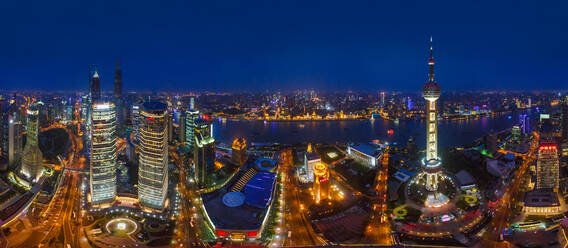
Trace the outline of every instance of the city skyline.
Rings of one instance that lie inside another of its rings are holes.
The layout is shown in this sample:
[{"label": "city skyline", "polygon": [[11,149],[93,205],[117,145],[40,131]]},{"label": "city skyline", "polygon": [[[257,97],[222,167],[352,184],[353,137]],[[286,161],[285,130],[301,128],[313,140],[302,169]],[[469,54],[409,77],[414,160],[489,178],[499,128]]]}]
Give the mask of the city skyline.
[{"label": "city skyline", "polygon": [[83,2],[66,0],[55,3],[5,3],[0,11],[0,23],[7,23],[1,41],[0,76],[0,248],[227,247],[446,247],[502,248],[521,247],[568,248],[568,91],[563,68],[568,67],[568,34],[559,31],[568,17],[568,3],[535,4],[527,1],[495,2],[454,2],[302,1],[191,1]]},{"label": "city skyline", "polygon": [[512,89],[561,89],[567,83],[562,70],[568,65],[564,58],[568,52],[565,44],[568,36],[555,30],[563,30],[562,20],[567,18],[566,3],[538,5],[525,1],[511,3],[486,1],[473,4],[448,2],[387,4],[365,1],[347,4],[338,1],[269,3],[262,2],[232,3],[223,2],[193,3],[181,2],[157,4],[149,2],[89,3],[69,1],[62,8],[38,2],[32,9],[14,2],[9,4],[2,16],[4,23],[14,23],[5,28],[6,38],[0,44],[8,48],[0,59],[3,70],[2,88],[7,90],[42,89],[48,84],[52,89],[85,90],[85,71],[91,63],[98,65],[103,91],[112,90],[115,62],[121,59],[124,73],[124,90],[197,90],[234,91],[263,89],[270,90],[291,90],[299,88],[313,88],[317,90],[415,90],[427,80],[424,64],[425,45],[431,34],[439,47],[436,59],[445,73],[439,79],[449,90]]}]

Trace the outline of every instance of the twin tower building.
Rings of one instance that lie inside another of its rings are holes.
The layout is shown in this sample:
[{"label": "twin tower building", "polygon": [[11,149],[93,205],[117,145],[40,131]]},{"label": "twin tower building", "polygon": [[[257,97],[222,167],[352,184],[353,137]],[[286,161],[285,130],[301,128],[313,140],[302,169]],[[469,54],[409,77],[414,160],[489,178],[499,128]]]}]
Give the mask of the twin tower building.
[{"label": "twin tower building", "polygon": [[[113,102],[101,99],[99,74],[95,71],[90,80],[90,92],[91,106],[87,125],[90,135],[90,187],[90,201],[93,206],[104,208],[112,205],[117,195],[117,154],[118,150],[117,135],[117,127],[121,125],[120,121],[122,83],[121,78],[122,72],[117,68],[115,75],[115,92]],[[138,199],[141,206],[146,209],[161,211],[165,205],[168,186],[168,138],[169,118],[167,105],[160,102],[146,102],[142,106],[136,120],[137,130],[135,139],[139,141],[138,149],[138,159],[139,163],[138,174]]]}]

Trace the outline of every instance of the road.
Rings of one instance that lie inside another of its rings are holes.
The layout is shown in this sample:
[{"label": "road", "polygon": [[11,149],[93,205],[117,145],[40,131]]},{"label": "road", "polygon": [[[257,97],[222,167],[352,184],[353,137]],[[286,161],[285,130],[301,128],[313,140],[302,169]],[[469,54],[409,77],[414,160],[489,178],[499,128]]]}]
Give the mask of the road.
[{"label": "road", "polygon": [[284,246],[299,246],[322,245],[326,243],[318,236],[317,236],[311,225],[302,212],[308,207],[303,206],[299,196],[300,192],[294,172],[295,170],[293,163],[292,150],[282,151],[282,157],[280,162],[279,169],[282,173],[286,175],[283,179],[283,191],[284,219],[277,230],[279,237],[282,237]]},{"label": "road", "polygon": [[373,200],[373,211],[370,216],[370,221],[365,231],[365,241],[373,244],[388,245],[393,245],[393,239],[391,233],[391,226],[388,218],[386,214],[388,199],[388,173],[389,155],[388,148],[384,151],[381,164],[381,168],[378,172],[375,182],[375,189],[378,195]]},{"label": "road", "polygon": [[484,234],[477,247],[512,247],[513,245],[507,242],[498,242],[500,232],[509,225],[515,211],[511,211],[512,208],[516,206],[518,202],[522,200],[524,192],[520,186],[527,172],[530,165],[535,159],[535,151],[538,146],[539,137],[538,133],[534,132],[532,142],[528,153],[520,167],[515,172],[502,198],[499,200],[498,205],[492,220],[488,225]]},{"label": "road", "polygon": [[[82,157],[83,151],[83,144],[81,138],[76,136],[68,128],[66,130],[72,141],[71,148],[71,152],[67,158],[61,162],[63,167],[60,183],[57,188],[51,201],[43,211],[40,217],[39,225],[34,228],[30,237],[16,247],[20,247],[24,248],[31,247],[51,247],[59,245],[64,247],[67,243],[72,247],[80,247],[78,241],[82,234],[78,231],[80,223],[73,220],[77,219],[73,214],[73,210],[77,208],[80,196],[79,177],[77,172],[66,169],[83,169],[85,166],[84,161],[86,160]],[[63,240],[58,240],[62,233]],[[60,128],[60,126],[55,127]]]},{"label": "road", "polygon": [[187,183],[188,173],[187,168],[183,165],[184,158],[178,156],[174,149],[170,149],[170,158],[173,158],[176,165],[179,169],[180,173],[179,175],[180,181],[178,185],[178,189],[180,193],[181,206],[180,207],[180,215],[176,218],[175,239],[180,247],[201,247],[207,245],[202,243],[199,235],[198,224],[203,222],[199,213],[199,202],[194,200],[199,198],[196,194],[197,190],[194,183]]}]

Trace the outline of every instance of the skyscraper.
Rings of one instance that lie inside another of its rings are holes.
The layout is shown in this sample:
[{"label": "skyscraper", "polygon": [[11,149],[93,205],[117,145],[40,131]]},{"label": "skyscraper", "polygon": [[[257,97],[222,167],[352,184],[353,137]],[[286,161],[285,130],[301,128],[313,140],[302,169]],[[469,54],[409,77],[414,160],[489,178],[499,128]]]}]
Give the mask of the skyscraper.
[{"label": "skyscraper", "polygon": [[155,210],[162,210],[164,206],[168,185],[168,154],[167,105],[160,102],[145,102],[140,112],[140,132],[139,139],[140,143],[139,166],[138,197],[142,206]]},{"label": "skyscraper", "polygon": [[4,100],[0,100],[0,157],[7,160],[8,154],[7,155],[8,147],[8,111],[6,110],[8,105],[8,102]]},{"label": "skyscraper", "polygon": [[194,148],[195,144],[195,134],[194,136],[196,126],[196,122],[199,118],[199,111],[195,109],[194,103],[194,99],[193,96],[190,100],[189,108],[186,112],[185,123],[186,127],[185,128],[185,133],[186,131],[185,137],[187,145],[191,148]]},{"label": "skyscraper", "polygon": [[122,98],[122,71],[120,68],[120,61],[117,61],[116,67],[114,75],[114,90],[113,94],[114,98]]},{"label": "skyscraper", "polygon": [[430,39],[431,44],[430,47],[430,57],[428,62],[429,68],[429,75],[428,82],[423,86],[422,90],[423,96],[426,101],[426,130],[427,134],[426,151],[426,157],[423,161],[422,167],[426,175],[426,189],[430,191],[437,191],[439,177],[441,173],[441,161],[437,153],[437,106],[436,104],[441,94],[440,86],[434,81],[434,63],[433,54],[432,39]]},{"label": "skyscraper", "polygon": [[90,169],[90,180],[91,202],[95,205],[114,202],[116,194],[116,163],[117,159],[116,148],[116,117],[115,104],[108,102],[98,102],[93,104],[92,115]]},{"label": "skyscraper", "polygon": [[181,143],[186,142],[186,112],[182,110],[180,110],[179,121],[178,120],[179,126],[178,137],[178,141]]},{"label": "skyscraper", "polygon": [[563,100],[561,107],[562,118],[561,120],[562,138],[564,141],[568,141],[568,100],[566,99]]},{"label": "skyscraper", "polygon": [[131,114],[132,131],[133,135],[132,134],[133,142],[138,142],[139,138],[139,130],[141,121],[140,118],[140,104],[136,103],[134,103],[132,107]]},{"label": "skyscraper", "polygon": [[27,111],[27,122],[26,129],[27,133],[26,138],[26,143],[25,147],[23,151],[21,168],[20,173],[26,177],[26,179],[32,182],[36,182],[41,176],[43,172],[43,156],[41,151],[38,146],[38,110],[36,106],[32,105]]},{"label": "skyscraper", "polygon": [[92,103],[94,103],[101,99],[101,93],[100,80],[99,75],[97,71],[95,71],[92,78],[92,90],[91,95]]},{"label": "skyscraper", "polygon": [[167,116],[166,114],[167,122],[167,130],[168,142],[173,142],[173,110],[172,112],[171,109],[168,112]]},{"label": "skyscraper", "polygon": [[538,152],[537,167],[536,165],[537,174],[536,189],[552,189],[557,191],[559,186],[559,164],[558,147],[556,143],[544,141],[539,146]]},{"label": "skyscraper", "polygon": [[8,155],[9,165],[13,165],[15,163],[19,160],[22,153],[23,140],[22,139],[23,132],[23,127],[21,121],[17,119],[15,115],[10,115],[8,125]]},{"label": "skyscraper", "polygon": [[117,121],[117,125],[120,129],[121,128],[124,122],[124,109],[122,95],[122,71],[120,68],[120,61],[117,61],[116,67],[114,75],[114,87],[113,96],[115,104]]},{"label": "skyscraper", "polygon": [[194,150],[194,160],[196,177],[199,187],[203,188],[207,186],[209,182],[208,183],[207,177],[208,173],[214,168],[215,158],[214,138],[210,136],[211,132],[211,123],[207,120],[202,119],[198,119],[195,123],[194,135],[195,143],[193,150]]},{"label": "skyscraper", "polygon": [[521,129],[523,134],[529,134],[531,130],[530,129],[530,117],[526,114],[520,114],[519,117],[519,125]]}]

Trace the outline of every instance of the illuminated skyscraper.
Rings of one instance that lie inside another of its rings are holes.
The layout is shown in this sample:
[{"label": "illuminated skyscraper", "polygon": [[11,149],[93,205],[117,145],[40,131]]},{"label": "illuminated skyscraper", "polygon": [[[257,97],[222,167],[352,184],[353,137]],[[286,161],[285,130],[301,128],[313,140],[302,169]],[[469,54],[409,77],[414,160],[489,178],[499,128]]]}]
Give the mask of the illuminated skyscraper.
[{"label": "illuminated skyscraper", "polygon": [[196,108],[195,110],[194,101],[194,100],[193,96],[190,100],[189,108],[186,112],[185,119],[185,126],[186,124],[185,130],[186,134],[185,135],[186,142],[189,147],[192,148],[195,146],[195,134],[196,122],[199,118],[199,112]]},{"label": "illuminated skyscraper", "polygon": [[90,179],[91,201],[94,205],[114,202],[116,194],[116,165],[117,161],[116,146],[116,112],[114,103],[104,102],[95,102],[91,112],[92,118],[90,160]]},{"label": "illuminated skyscraper", "polygon": [[193,149],[194,151],[194,160],[196,177],[199,187],[203,188],[207,187],[208,183],[207,178],[209,172],[214,168],[215,158],[215,150],[214,143],[215,141],[213,137],[211,137],[211,125],[210,121],[202,119],[198,119],[195,123],[194,136],[195,144]]},{"label": "illuminated skyscraper", "polygon": [[552,189],[557,191],[559,187],[559,164],[558,147],[555,143],[549,142],[542,142],[539,146],[538,152],[537,167],[536,165],[537,174],[536,189]]},{"label": "illuminated skyscraper", "polygon": [[423,161],[422,167],[426,175],[426,189],[430,191],[436,191],[438,186],[438,180],[442,170],[441,165],[441,161],[437,153],[437,143],[438,145],[437,136],[437,101],[441,94],[440,86],[434,81],[434,63],[433,54],[432,39],[430,39],[431,44],[430,47],[430,57],[428,62],[429,68],[429,75],[428,82],[422,87],[423,96],[426,101],[426,130],[427,136],[426,153],[426,157]]},{"label": "illuminated skyscraper", "polygon": [[43,156],[41,151],[38,146],[38,108],[34,105],[27,110],[27,124],[26,129],[27,133],[26,138],[26,144],[23,152],[21,168],[20,173],[26,177],[26,179],[32,182],[36,182],[41,176],[43,171]]},{"label": "illuminated skyscraper", "polygon": [[523,134],[528,134],[531,132],[530,125],[530,117],[526,114],[520,114],[519,117],[519,125],[521,129]]},{"label": "illuminated skyscraper", "polygon": [[133,136],[132,134],[133,142],[138,142],[139,138],[139,132],[141,120],[140,119],[140,104],[136,103],[132,105],[131,116],[132,130]]},{"label": "illuminated skyscraper", "polygon": [[92,79],[92,91],[91,96],[92,102],[93,104],[99,100],[101,99],[101,93],[100,80],[99,75],[97,71],[95,71],[93,76]]},{"label": "illuminated skyscraper", "polygon": [[164,206],[168,185],[168,154],[167,105],[160,102],[145,102],[140,112],[140,130],[139,139],[140,143],[139,166],[138,197],[142,206],[156,210],[162,210]]}]

